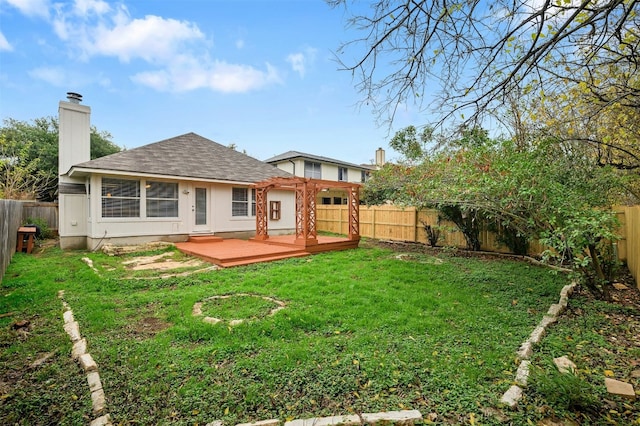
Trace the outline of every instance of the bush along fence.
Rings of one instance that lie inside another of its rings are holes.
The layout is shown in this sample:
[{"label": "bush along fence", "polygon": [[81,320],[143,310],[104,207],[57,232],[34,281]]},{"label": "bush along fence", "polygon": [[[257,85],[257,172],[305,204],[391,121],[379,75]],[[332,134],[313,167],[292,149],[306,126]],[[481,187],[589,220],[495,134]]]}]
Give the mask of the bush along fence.
[{"label": "bush along fence", "polygon": [[[360,207],[360,236],[365,237],[386,240],[404,241],[449,247],[466,248],[468,244],[463,234],[452,221],[442,219],[434,208],[420,210],[413,207],[401,207],[392,205],[364,206]],[[640,288],[640,206],[632,207],[614,207],[615,211],[621,224],[620,239],[617,243],[618,257],[621,261],[626,261]],[[348,232],[348,205],[317,205],[317,230],[322,231],[343,234]],[[481,223],[479,231],[479,250],[502,253],[514,253],[513,247],[519,245],[512,241],[513,236],[501,229],[493,229]],[[531,241],[526,247],[520,247],[523,252],[517,254],[539,255],[546,249],[540,244]]]},{"label": "bush along fence", "polygon": [[58,202],[46,202],[29,201],[23,202],[22,219],[22,223],[25,224],[30,222],[34,222],[41,226],[46,226],[48,230],[57,233],[59,216],[58,215]]},{"label": "bush along fence", "polygon": [[0,282],[2,281],[5,271],[11,260],[15,252],[17,240],[17,231],[21,224],[22,216],[22,209],[23,205],[20,201],[6,200],[0,199]]},{"label": "bush along fence", "polygon": [[[463,234],[456,226],[454,222],[440,218],[438,211],[434,209],[427,209],[419,210],[414,207],[400,207],[392,205],[374,206],[364,206],[360,207],[360,235],[364,237],[387,240],[403,241],[421,243],[434,246],[466,248],[468,244]],[[343,234],[347,233],[348,221],[348,206],[340,205],[317,205],[317,225],[319,230],[323,231]],[[506,243],[502,242],[506,237],[501,230],[491,230],[486,226],[481,225],[479,232],[479,249],[484,251],[508,253],[512,252]],[[527,254],[540,254],[543,250],[541,245],[531,244],[528,248]]]}]

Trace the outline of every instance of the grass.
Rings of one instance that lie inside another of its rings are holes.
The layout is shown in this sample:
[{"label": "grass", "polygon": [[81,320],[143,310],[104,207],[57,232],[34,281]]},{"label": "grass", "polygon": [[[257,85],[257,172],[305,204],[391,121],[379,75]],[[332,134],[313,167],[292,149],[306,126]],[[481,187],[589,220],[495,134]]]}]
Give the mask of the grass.
[{"label": "grass", "polygon": [[204,316],[212,317],[227,321],[264,318],[280,306],[274,302],[258,296],[244,294],[234,295],[233,294],[226,296],[222,296],[210,299],[205,301],[202,311]]},{"label": "grass", "polygon": [[[81,424],[91,418],[91,401],[85,378],[70,358],[71,343],[62,328],[62,303],[55,295],[62,289],[99,368],[111,416],[116,422],[142,424],[205,424],[217,419],[229,424],[275,418],[286,419],[364,412],[413,409],[436,414],[439,422],[464,423],[473,419],[487,425],[501,422],[484,411],[484,407],[497,407],[500,396],[512,384],[517,366],[515,353],[552,303],[556,303],[565,278],[522,262],[473,259],[412,253],[407,257],[386,249],[370,247],[283,261],[155,280],[121,279],[122,271],[113,258],[100,253],[66,252],[53,248],[37,255],[16,254],[0,288],[0,311],[14,314],[0,319],[0,424]],[[212,325],[191,314],[195,303],[202,301],[203,314],[227,319],[254,318],[234,327],[225,322]],[[267,296],[285,302],[287,308],[267,317],[274,304],[257,297],[208,298],[236,294]],[[10,326],[21,318],[31,321],[31,332],[25,337]],[[508,414],[519,420],[540,418],[540,413],[524,410]],[[54,354],[39,368],[28,367],[48,352]],[[99,271],[97,275],[80,259],[90,256]]]}]

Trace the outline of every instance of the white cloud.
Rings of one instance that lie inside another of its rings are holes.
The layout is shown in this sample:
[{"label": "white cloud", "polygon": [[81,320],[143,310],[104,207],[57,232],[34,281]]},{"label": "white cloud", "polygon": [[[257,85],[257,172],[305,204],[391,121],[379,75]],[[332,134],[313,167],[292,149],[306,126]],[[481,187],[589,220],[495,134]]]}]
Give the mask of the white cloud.
[{"label": "white cloud", "polygon": [[22,14],[33,17],[49,18],[49,0],[3,0],[15,8],[19,10]]},{"label": "white cloud", "polygon": [[13,46],[7,40],[2,32],[0,32],[0,51],[11,51],[13,50]]},{"label": "white cloud", "polygon": [[[136,68],[131,77],[132,81],[159,91],[180,92],[203,89],[226,93],[242,93],[282,82],[278,69],[268,64],[261,68],[246,64],[236,64],[210,57],[211,42],[194,22],[149,15],[142,17],[132,17],[124,4],[97,0],[74,0],[74,2],[58,2],[53,4],[50,23],[57,37],[64,42],[71,58],[87,62],[96,57],[116,58],[121,62]],[[75,83],[66,72],[59,68],[38,68],[31,71],[31,76],[54,85],[68,85],[70,81]],[[303,75],[313,49],[304,53],[302,68],[299,72]],[[110,80],[92,78],[91,83],[110,85]],[[237,49],[244,48],[244,41],[241,36],[234,42]]]},{"label": "white cloud", "polygon": [[132,19],[126,7],[122,6],[112,10],[107,3],[91,0],[78,0],[73,12],[58,9],[56,17],[53,21],[54,30],[60,39],[67,41],[87,59],[93,56],[116,57],[124,63],[138,58],[153,63],[167,62],[175,55],[197,44],[205,41],[204,35],[194,23],[150,15],[140,19]]},{"label": "white cloud", "polygon": [[102,15],[112,10],[107,2],[100,0],[75,0],[74,8],[74,12],[78,15],[83,16],[89,15],[93,13],[97,15]]},{"label": "white cloud", "polygon": [[287,56],[287,60],[291,65],[292,69],[300,74],[301,77],[304,77],[305,69],[305,59],[303,53],[294,53],[296,54],[291,54]]},{"label": "white cloud", "polygon": [[61,87],[65,86],[69,81],[69,79],[67,75],[67,71],[59,67],[41,67],[32,70],[28,73],[31,77],[40,80],[44,81],[54,86]]},{"label": "white cloud", "polygon": [[317,53],[317,49],[313,48],[305,48],[303,52],[300,52],[289,54],[286,59],[291,66],[293,70],[299,74],[301,78],[304,78],[306,72],[309,65],[311,65],[315,62],[315,58]]},{"label": "white cloud", "polygon": [[147,16],[143,19],[136,19],[124,22],[120,22],[110,28],[104,25],[99,26],[90,36],[90,44],[86,46],[88,53],[109,56],[116,56],[122,61],[127,62],[134,58],[140,58],[150,62],[170,60],[187,43],[204,39],[204,35],[195,24],[171,19],[166,19],[156,16]]},{"label": "white cloud", "polygon": [[159,91],[182,92],[200,89],[207,89],[224,93],[242,93],[262,88],[268,85],[280,83],[281,79],[277,70],[267,63],[264,71],[247,65],[230,64],[223,61],[215,61],[207,64],[194,62],[192,58],[185,57],[175,65],[162,70],[142,72],[133,76],[132,80],[137,83],[145,85]]}]

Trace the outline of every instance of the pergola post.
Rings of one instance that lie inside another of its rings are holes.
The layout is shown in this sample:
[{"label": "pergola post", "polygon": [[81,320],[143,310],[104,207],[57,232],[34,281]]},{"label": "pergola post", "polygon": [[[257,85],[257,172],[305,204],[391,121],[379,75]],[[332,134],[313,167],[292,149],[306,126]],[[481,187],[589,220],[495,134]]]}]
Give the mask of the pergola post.
[{"label": "pergola post", "polygon": [[295,189],[296,221],[296,239],[295,244],[306,246],[318,244],[316,225],[316,204],[315,200],[316,194],[316,185],[309,180],[305,180],[296,184]]},{"label": "pergola post", "polygon": [[359,207],[360,203],[359,196],[359,191],[358,187],[352,186],[349,190],[349,229],[348,238],[351,240],[360,240],[359,229]]},{"label": "pergola post", "polygon": [[255,240],[263,241],[269,238],[268,233],[267,199],[267,187],[256,187],[256,233]]}]

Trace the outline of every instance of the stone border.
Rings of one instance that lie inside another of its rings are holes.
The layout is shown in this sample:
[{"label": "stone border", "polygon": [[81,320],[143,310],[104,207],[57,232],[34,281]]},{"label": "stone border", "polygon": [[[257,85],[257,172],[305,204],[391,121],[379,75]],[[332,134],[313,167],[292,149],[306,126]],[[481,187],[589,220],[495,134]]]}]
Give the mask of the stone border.
[{"label": "stone border", "polygon": [[[420,422],[424,421],[422,415],[418,410],[404,410],[402,411],[394,411],[375,413],[365,413],[350,415],[342,415],[317,418],[297,419],[284,422],[284,426],[335,426],[339,425],[348,426],[373,425],[382,425],[391,424],[408,426],[413,425],[416,421]],[[250,423],[240,423],[235,426],[278,426],[282,423],[277,419],[271,419]],[[223,426],[223,421],[213,421],[204,426]]]},{"label": "stone border", "polygon": [[101,275],[97,268],[94,266],[93,262],[90,258],[86,257],[83,257],[81,260],[92,270],[100,277],[101,277]]},{"label": "stone border", "polygon": [[[247,293],[238,293],[234,294],[212,296],[194,304],[192,311],[192,316],[203,316],[202,307],[203,303],[210,300],[227,299],[234,297],[255,297],[275,303],[278,306],[270,310],[267,316],[272,316],[279,311],[285,308],[286,304],[281,301],[271,297]],[[210,324],[216,324],[224,321],[218,318],[207,316],[203,318],[203,322]],[[254,318],[250,317],[249,319],[234,319],[227,322],[231,326],[235,326]]]},{"label": "stone border", "polygon": [[58,292],[58,297],[62,302],[64,309],[63,315],[64,325],[64,330],[68,334],[73,345],[71,355],[72,359],[78,362],[80,366],[86,375],[92,402],[92,414],[96,416],[89,426],[112,426],[110,416],[107,411],[106,401],[104,392],[98,371],[97,365],[90,354],[87,351],[87,344],[86,339],[81,336],[78,323],[74,318],[73,313],[69,305],[64,298],[64,289]]},{"label": "stone border", "polygon": [[563,287],[560,293],[559,303],[552,305],[537,326],[532,332],[529,337],[520,347],[517,352],[517,356],[521,361],[517,370],[514,383],[503,395],[500,402],[512,408],[515,407],[523,395],[523,389],[527,384],[531,362],[529,359],[532,355],[534,346],[540,343],[546,331],[547,327],[557,321],[560,314],[565,310],[568,305],[568,300],[577,285],[575,281],[570,284]]}]

